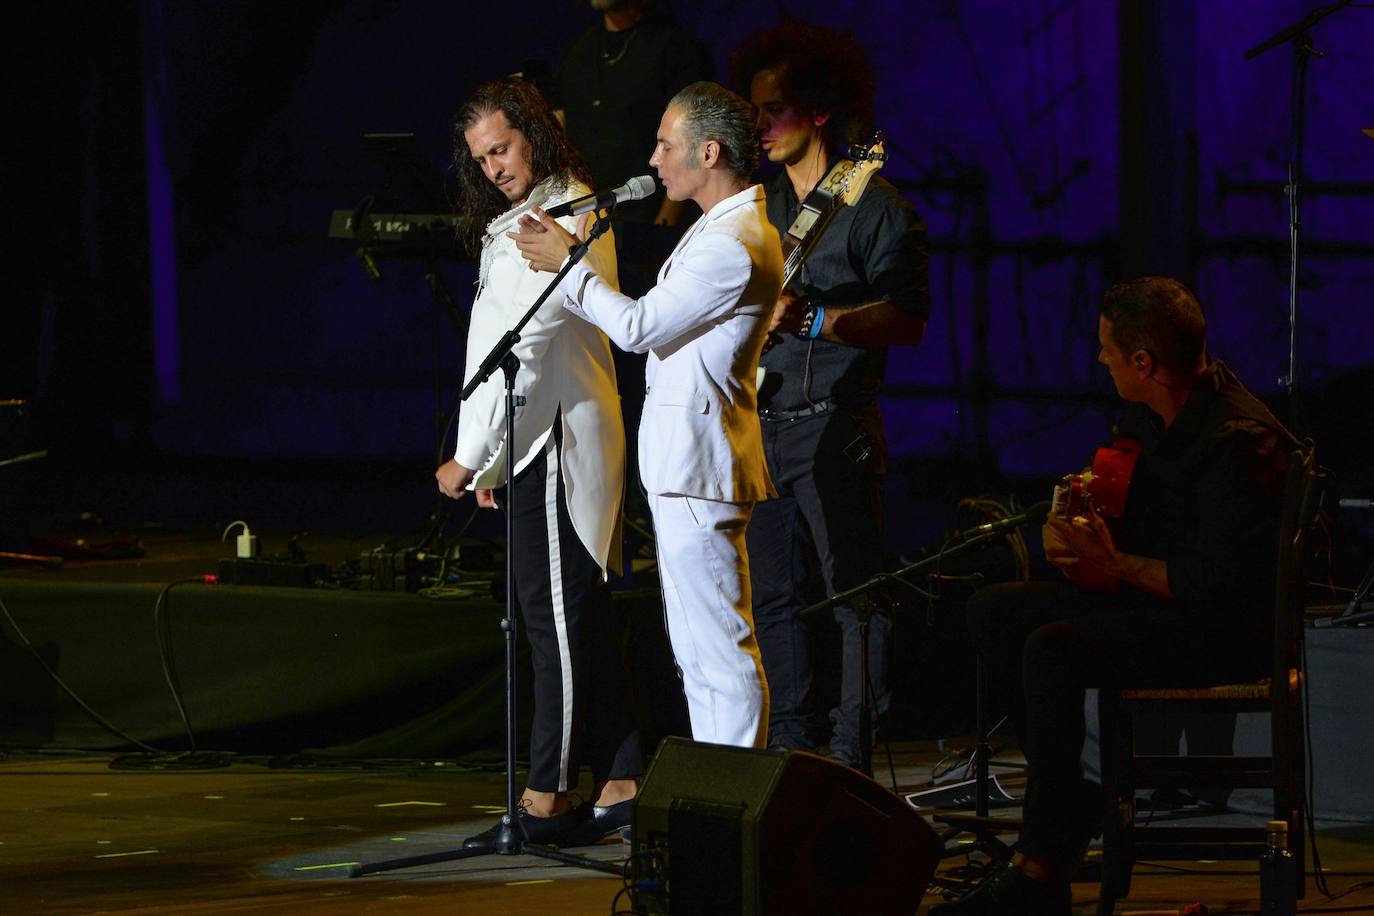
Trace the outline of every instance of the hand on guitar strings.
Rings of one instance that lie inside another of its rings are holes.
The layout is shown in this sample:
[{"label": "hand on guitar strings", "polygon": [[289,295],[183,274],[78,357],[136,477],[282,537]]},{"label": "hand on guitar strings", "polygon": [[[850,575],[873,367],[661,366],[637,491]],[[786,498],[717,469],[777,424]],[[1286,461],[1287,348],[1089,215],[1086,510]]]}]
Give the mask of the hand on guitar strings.
[{"label": "hand on guitar strings", "polygon": [[808,305],[807,300],[790,290],[783,290],[774,308],[769,328],[769,333],[788,334],[794,334],[801,330],[803,317]]},{"label": "hand on guitar strings", "polygon": [[782,342],[784,334],[794,334],[800,330],[808,304],[806,300],[788,289],[784,289],[775,305],[770,322],[768,334],[763,347],[763,353]]},{"label": "hand on guitar strings", "polygon": [[1094,508],[1089,508],[1087,516],[1080,515],[1069,518],[1051,516],[1045,525],[1043,531],[1047,558],[1072,578],[1069,567],[1076,567],[1080,560],[1109,573],[1114,567],[1117,555],[1113,537],[1105,522]]},{"label": "hand on guitar strings", "polygon": [[1078,570],[1079,557],[1073,553],[1048,522],[1042,526],[1042,538],[1046,559],[1055,566],[1069,579],[1076,579]]}]

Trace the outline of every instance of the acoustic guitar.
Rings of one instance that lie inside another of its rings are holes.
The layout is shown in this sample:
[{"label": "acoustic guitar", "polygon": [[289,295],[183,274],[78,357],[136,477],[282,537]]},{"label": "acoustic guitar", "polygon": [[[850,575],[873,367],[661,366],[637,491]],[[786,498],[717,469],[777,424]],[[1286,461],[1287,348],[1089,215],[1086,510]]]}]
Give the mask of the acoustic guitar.
[{"label": "acoustic guitar", "polygon": [[[1087,517],[1094,508],[1103,517],[1112,533],[1116,535],[1114,523],[1124,514],[1131,481],[1142,449],[1141,443],[1134,439],[1120,438],[1111,445],[1096,449],[1091,466],[1080,473],[1065,475],[1054,490],[1050,513],[1067,520],[1078,516]],[[1085,591],[1115,592],[1120,581],[1094,566],[1080,561],[1070,575]]]}]

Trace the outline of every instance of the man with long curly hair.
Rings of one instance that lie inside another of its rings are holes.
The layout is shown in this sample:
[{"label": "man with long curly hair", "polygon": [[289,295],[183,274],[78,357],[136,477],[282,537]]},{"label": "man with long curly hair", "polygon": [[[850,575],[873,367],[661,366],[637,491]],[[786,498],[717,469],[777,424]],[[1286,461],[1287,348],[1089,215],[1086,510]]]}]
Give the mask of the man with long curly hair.
[{"label": "man with long curly hair", "polygon": [[[761,358],[765,374],[759,393],[765,453],[781,498],[759,505],[747,530],[755,621],[771,693],[770,746],[808,749],[815,746],[810,726],[811,660],[801,614],[804,552],[814,543],[828,595],[859,585],[883,568],[882,485],[885,457],[882,421],[876,401],[889,346],[919,344],[930,312],[924,223],[892,185],[875,176],[856,205],[841,208],[807,259],[799,277],[778,301],[770,323],[777,342]],[[768,219],[784,235],[797,217],[801,205],[851,143],[865,139],[873,113],[874,78],[871,64],[850,34],[785,19],[777,26],[752,36],[732,57],[732,78],[753,100],[763,154],[782,169],[766,186]],[[867,770],[877,721],[889,704],[887,677],[891,619],[873,609],[865,649],[856,608],[845,604],[834,611],[842,636],[841,702],[831,713],[830,756],[848,765]],[[860,734],[862,691],[869,690],[875,712],[868,735]],[[863,652],[868,652],[869,684],[860,683]]]},{"label": "man with long curly hair", "polygon": [[[521,361],[514,389],[523,400],[509,444],[504,421],[504,376],[498,372],[481,385],[460,410],[455,455],[435,472],[442,493],[459,500],[471,488],[480,506],[495,508],[492,488],[506,486],[506,510],[515,512],[514,579],[531,647],[534,680],[529,773],[517,821],[526,840],[580,846],[629,824],[629,806],[643,762],[609,628],[604,578],[608,567],[619,569],[619,536],[624,477],[624,434],[609,343],[601,330],[563,309],[563,295],[554,293],[525,327],[512,353]],[[470,380],[488,351],[537,299],[548,281],[527,268],[506,232],[534,207],[553,205],[588,194],[589,171],[538,89],[520,78],[504,78],[481,85],[457,114],[454,135],[460,236],[471,252],[480,256],[480,273],[467,347],[465,382]],[[587,258],[611,284],[617,275],[613,239],[607,234],[593,243]],[[568,798],[583,762],[591,768],[595,782],[593,803],[574,808]],[[492,844],[500,824],[466,842],[465,846]],[[564,227],[585,237],[587,221],[566,217]]]}]

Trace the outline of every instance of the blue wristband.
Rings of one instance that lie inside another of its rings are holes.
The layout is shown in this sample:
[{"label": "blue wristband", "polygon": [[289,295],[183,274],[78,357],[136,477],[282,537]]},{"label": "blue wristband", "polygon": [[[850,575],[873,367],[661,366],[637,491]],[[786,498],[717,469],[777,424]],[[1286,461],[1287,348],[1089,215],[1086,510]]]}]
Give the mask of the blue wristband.
[{"label": "blue wristband", "polygon": [[815,314],[811,325],[807,331],[807,337],[813,340],[819,337],[823,328],[825,312],[825,306],[815,305]]}]

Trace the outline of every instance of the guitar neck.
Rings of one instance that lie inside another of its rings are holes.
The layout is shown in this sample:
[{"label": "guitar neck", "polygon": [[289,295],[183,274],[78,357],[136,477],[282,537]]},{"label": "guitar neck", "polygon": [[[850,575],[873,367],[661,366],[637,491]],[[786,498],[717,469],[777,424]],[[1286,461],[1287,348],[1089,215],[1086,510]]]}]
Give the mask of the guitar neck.
[{"label": "guitar neck", "polygon": [[807,198],[783,241],[786,257],[784,265],[783,288],[788,288],[796,278],[809,255],[833,218],[838,209],[834,196],[827,196],[820,206],[814,206],[812,199],[814,193]]},{"label": "guitar neck", "polygon": [[875,133],[873,142],[866,146],[851,146],[848,158],[834,163],[825,178],[803,199],[798,214],[781,241],[785,258],[783,282],[784,290],[793,283],[809,255],[842,205],[852,205],[858,201],[871,175],[879,169],[886,158],[881,133]]}]

